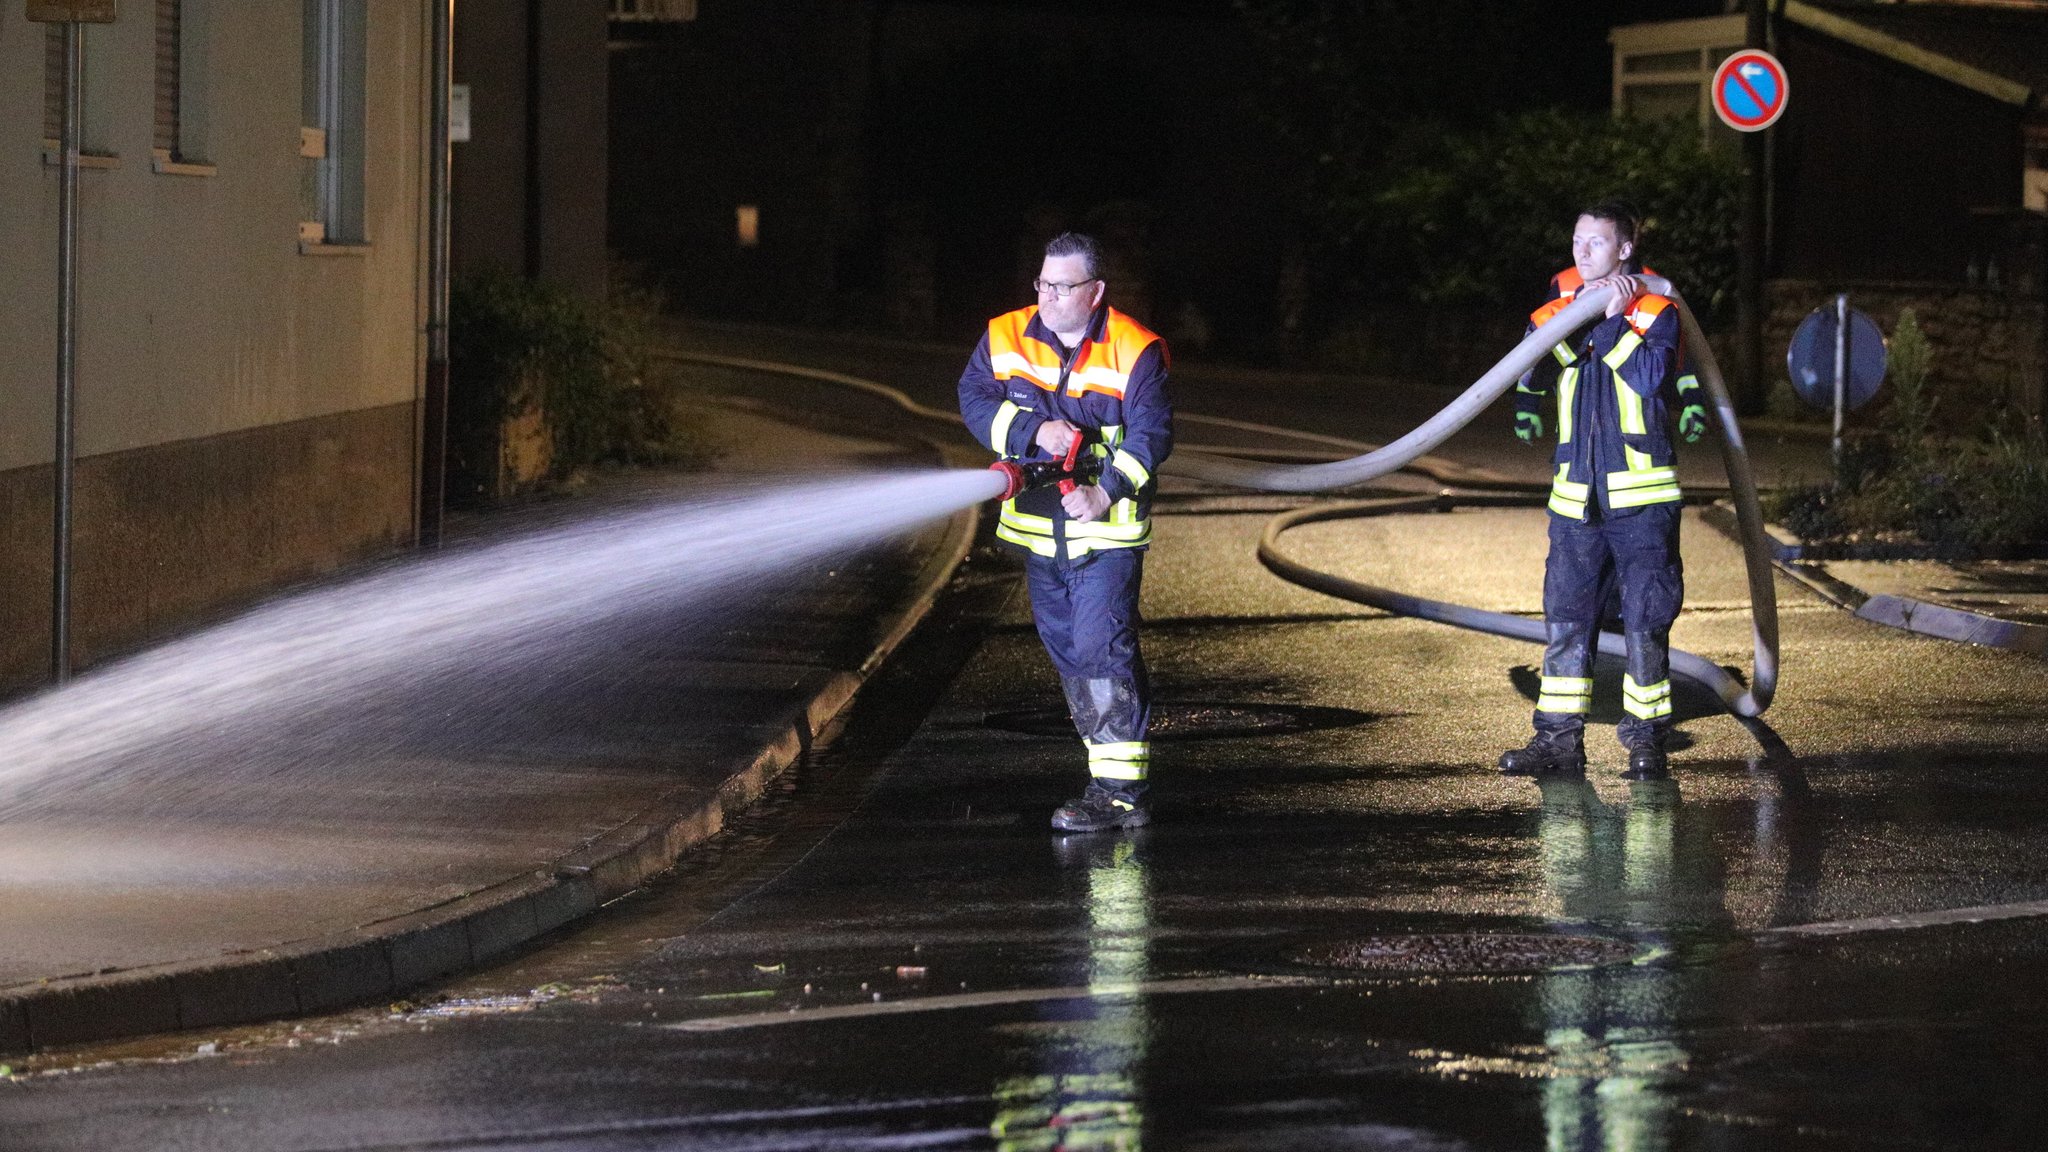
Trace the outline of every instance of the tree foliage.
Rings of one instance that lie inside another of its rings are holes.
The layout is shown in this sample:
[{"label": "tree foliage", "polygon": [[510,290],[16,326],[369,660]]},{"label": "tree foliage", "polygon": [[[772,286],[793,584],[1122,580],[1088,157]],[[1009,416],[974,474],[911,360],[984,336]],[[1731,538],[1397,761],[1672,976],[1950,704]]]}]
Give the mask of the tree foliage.
[{"label": "tree foliage", "polygon": [[1646,251],[1653,268],[1672,277],[1702,314],[1717,311],[1732,290],[1738,177],[1734,159],[1710,148],[1691,121],[1644,123],[1556,106],[1585,99],[1581,81],[1592,75],[1604,85],[1602,31],[1613,15],[1587,7],[1484,4],[1476,0],[1236,0],[1263,63],[1254,95],[1287,151],[1275,173],[1287,185],[1315,266],[1308,274],[1317,293],[1350,301],[1522,307],[1566,260],[1574,210],[1609,195],[1627,198],[1651,219]]},{"label": "tree foliage", "polygon": [[1617,195],[1646,215],[1640,252],[1659,273],[1671,278],[1703,314],[1719,311],[1733,290],[1739,175],[1733,158],[1709,147],[1691,122],[1633,120],[1547,109],[1514,114],[1476,132],[1444,134],[1420,126],[1405,134],[1376,178],[1357,198],[1329,208],[1359,221],[1358,247],[1381,276],[1405,284],[1408,296],[1425,303],[1515,304],[1526,300],[1568,259],[1570,228],[1579,207]]}]

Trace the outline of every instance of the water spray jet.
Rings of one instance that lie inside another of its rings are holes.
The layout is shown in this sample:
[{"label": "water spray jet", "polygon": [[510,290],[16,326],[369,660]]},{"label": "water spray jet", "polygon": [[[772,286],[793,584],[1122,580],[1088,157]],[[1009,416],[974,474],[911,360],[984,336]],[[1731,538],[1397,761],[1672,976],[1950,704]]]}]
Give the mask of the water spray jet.
[{"label": "water spray jet", "polygon": [[[535,682],[576,654],[605,643],[604,628],[652,610],[687,619],[713,596],[750,591],[798,566],[862,549],[996,496],[1005,481],[986,470],[952,468],[764,483],[595,511],[567,524],[412,558],[262,605],[234,619],[123,659],[0,710],[0,820],[93,790],[133,788],[198,808],[211,796],[228,808],[294,803],[283,784],[296,774],[342,774],[391,734],[363,731],[364,725],[412,723],[443,731],[482,724],[502,702],[478,698],[473,686]],[[142,797],[123,795],[127,810],[148,806]]]}]

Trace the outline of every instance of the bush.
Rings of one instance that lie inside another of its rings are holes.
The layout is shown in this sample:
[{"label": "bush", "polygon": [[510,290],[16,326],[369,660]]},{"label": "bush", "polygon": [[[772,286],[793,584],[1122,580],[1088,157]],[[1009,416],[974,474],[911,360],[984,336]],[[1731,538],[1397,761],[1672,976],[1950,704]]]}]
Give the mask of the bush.
[{"label": "bush", "polygon": [[536,412],[549,440],[546,483],[558,484],[601,462],[654,463],[676,458],[676,433],[665,394],[650,374],[650,345],[659,302],[648,293],[616,283],[605,304],[593,307],[562,287],[499,273],[461,277],[451,286],[449,436],[452,469],[462,480],[450,486],[455,496],[496,494],[499,445],[508,421]]},{"label": "bush", "polygon": [[1948,556],[2000,555],[2048,539],[2048,448],[2038,424],[2018,430],[1993,425],[1981,438],[1936,435],[1929,430],[1935,403],[1925,386],[1931,352],[1911,309],[1903,311],[1889,344],[1891,394],[1877,430],[1847,437],[1832,481],[1781,491],[1772,501],[1771,515],[1804,539],[1819,542],[1861,542],[1900,538],[1919,541]]},{"label": "bush", "polygon": [[1595,199],[1620,195],[1646,214],[1641,248],[1654,269],[1676,282],[1704,318],[1729,300],[1734,280],[1738,171],[1732,158],[1706,145],[1692,121],[1643,121],[1547,108],[1506,117],[1487,130],[1446,137],[1433,130],[1418,130],[1403,137],[1370,205],[1359,206],[1381,238],[1381,251],[1410,283],[1413,297],[1427,303],[1518,304],[1568,260],[1572,214]]}]

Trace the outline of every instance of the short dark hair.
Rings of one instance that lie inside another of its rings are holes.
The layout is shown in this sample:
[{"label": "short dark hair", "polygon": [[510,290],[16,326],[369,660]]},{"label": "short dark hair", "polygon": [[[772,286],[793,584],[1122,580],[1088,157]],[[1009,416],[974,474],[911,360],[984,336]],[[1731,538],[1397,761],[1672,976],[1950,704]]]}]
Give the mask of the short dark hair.
[{"label": "short dark hair", "polygon": [[1618,241],[1625,242],[1639,247],[1640,216],[1634,207],[1626,201],[1616,198],[1606,198],[1580,210],[1579,216],[1608,221],[1614,225]]},{"label": "short dark hair", "polygon": [[1082,256],[1086,274],[1089,279],[1098,279],[1101,274],[1101,254],[1099,246],[1094,238],[1086,234],[1068,231],[1057,235],[1046,244],[1044,251],[1046,257]]}]

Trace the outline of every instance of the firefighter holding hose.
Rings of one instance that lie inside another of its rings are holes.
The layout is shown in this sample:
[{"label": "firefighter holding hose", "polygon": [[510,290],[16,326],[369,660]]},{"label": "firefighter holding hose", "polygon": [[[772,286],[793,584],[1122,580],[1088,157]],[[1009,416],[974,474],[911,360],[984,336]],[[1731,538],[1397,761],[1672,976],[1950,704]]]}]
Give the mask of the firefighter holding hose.
[{"label": "firefighter holding hose", "polygon": [[1500,757],[1501,771],[1516,775],[1584,771],[1583,727],[1592,700],[1592,665],[1610,588],[1618,588],[1627,655],[1619,739],[1629,752],[1626,775],[1649,779],[1667,772],[1666,740],[1673,718],[1668,636],[1683,600],[1683,567],[1678,545],[1681,501],[1669,420],[1675,407],[1679,434],[1690,443],[1707,429],[1697,380],[1681,367],[1679,310],[1669,298],[1649,292],[1635,273],[1638,219],[1629,205],[1605,200],[1578,215],[1572,239],[1573,267],[1552,280],[1552,298],[1531,315],[1531,332],[1586,290],[1614,288],[1604,317],[1572,334],[1525,375],[1516,389],[1516,436],[1529,443],[1543,439],[1545,410],[1555,411],[1556,435],[1543,600],[1547,638],[1532,740]]},{"label": "firefighter holding hose", "polygon": [[[1158,470],[1172,448],[1172,421],[1166,390],[1168,355],[1163,339],[1106,303],[1098,244],[1086,235],[1065,232],[1048,243],[1036,281],[1037,304],[992,318],[958,383],[960,408],[968,431],[1004,459],[997,467],[1014,478],[1001,506],[996,533],[1005,545],[1023,555],[1036,629],[1059,674],[1074,724],[1087,750],[1090,781],[1083,795],[1062,805],[1051,818],[1054,829],[1083,833],[1145,824],[1150,693],[1137,635],[1143,554],[1151,539],[1150,509]],[[1030,486],[1048,476],[1059,482]]]}]

